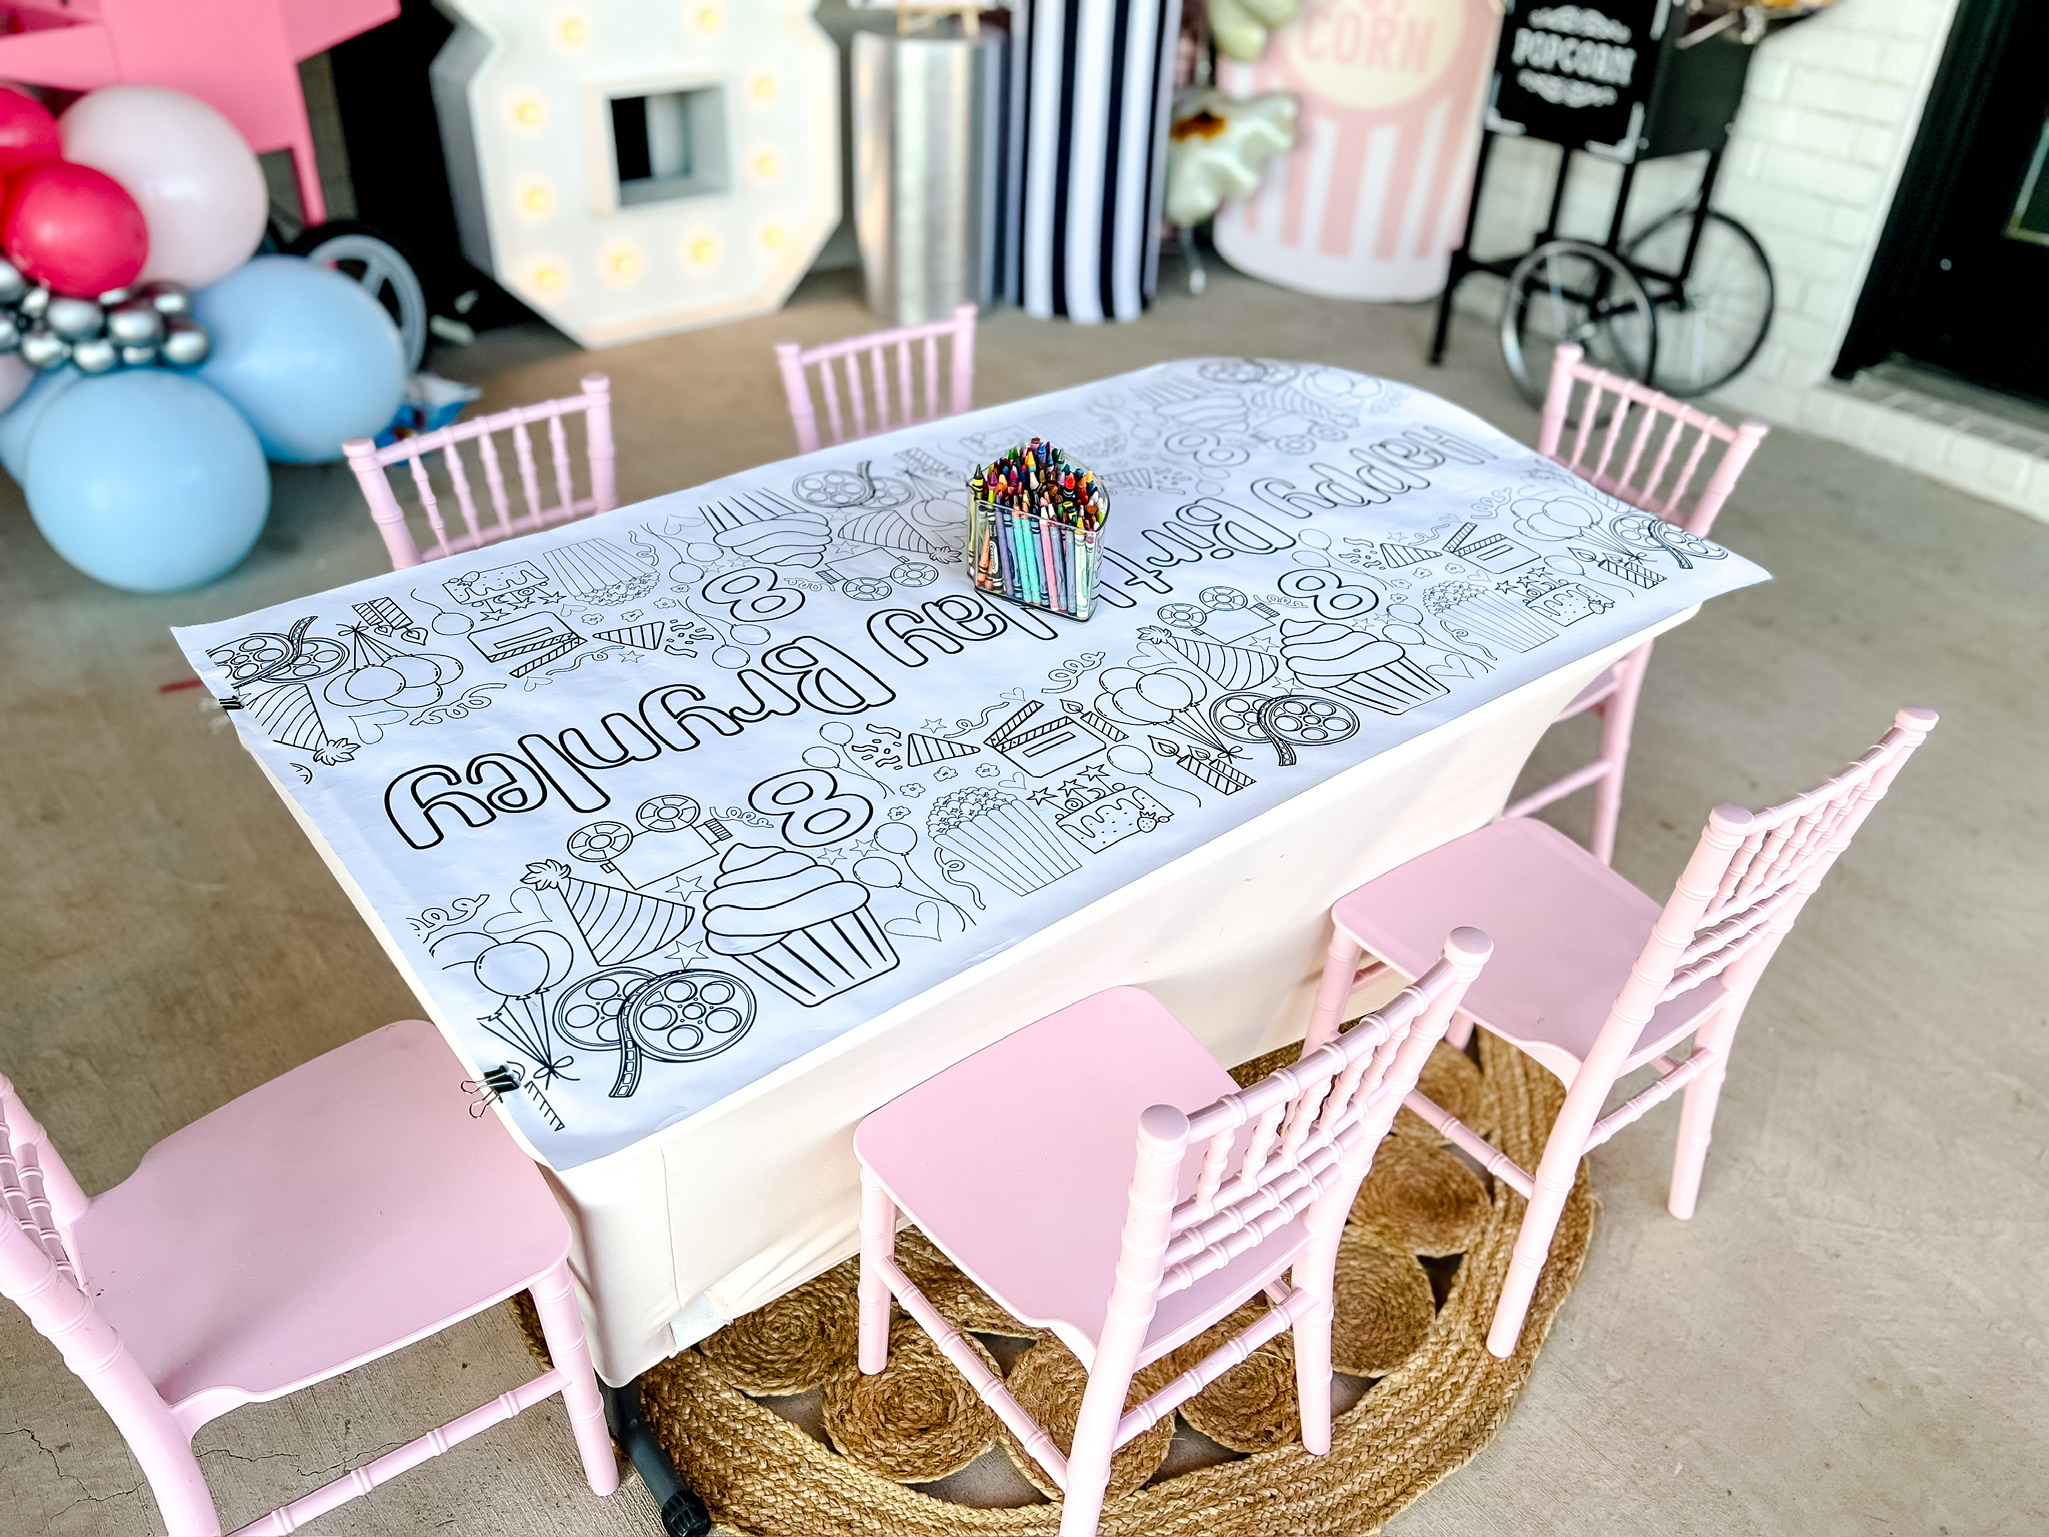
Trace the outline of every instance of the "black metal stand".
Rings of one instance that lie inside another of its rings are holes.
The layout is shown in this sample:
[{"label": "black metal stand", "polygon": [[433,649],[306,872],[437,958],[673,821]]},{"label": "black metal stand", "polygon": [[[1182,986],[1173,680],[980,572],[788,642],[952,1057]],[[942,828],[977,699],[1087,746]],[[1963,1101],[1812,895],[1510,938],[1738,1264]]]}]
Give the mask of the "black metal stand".
[{"label": "black metal stand", "polygon": [[708,1537],[714,1524],[701,1498],[684,1483],[642,1415],[638,1381],[621,1388],[604,1387],[607,1416],[614,1438],[625,1451],[659,1509],[667,1537]]},{"label": "black metal stand", "polygon": [[[1483,131],[1461,243],[1451,256],[1446,284],[1439,298],[1428,359],[1431,366],[1441,365],[1446,350],[1456,291],[1465,277],[1480,271],[1507,278],[1529,252],[1493,259],[1479,259],[1470,254],[1473,232],[1496,133]],[[1710,150],[1693,208],[1692,225],[1680,270],[1674,274],[1631,266],[1647,283],[1654,301],[1663,304],[1683,295],[1700,241],[1723,154],[1721,149]],[[1626,260],[1621,249],[1626,212],[1639,161],[1624,162],[1607,233],[1600,246],[1619,260]],[[1562,206],[1575,149],[1562,146],[1545,223],[1533,242],[1531,250],[1557,239]],[[1662,283],[1662,291],[1650,286]]]}]

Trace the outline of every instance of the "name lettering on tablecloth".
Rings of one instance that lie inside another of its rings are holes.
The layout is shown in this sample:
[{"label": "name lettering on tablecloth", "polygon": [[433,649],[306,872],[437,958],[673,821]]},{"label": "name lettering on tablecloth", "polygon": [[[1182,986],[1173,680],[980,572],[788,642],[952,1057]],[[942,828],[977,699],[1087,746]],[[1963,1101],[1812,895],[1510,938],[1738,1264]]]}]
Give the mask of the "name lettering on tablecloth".
[{"label": "name lettering on tablecloth", "polygon": [[[1476,704],[1505,688],[1594,649],[1760,574],[1725,551],[1607,498],[1443,402],[1339,369],[1253,360],[1196,360],[957,420],[757,473],[181,636],[260,749],[307,788],[293,793],[334,844],[375,854],[356,875],[444,1022],[468,1022],[481,1095],[506,1099],[541,1149],[580,1163],[706,1103],[1396,740],[1405,716]],[[1113,502],[1097,615],[1086,629],[975,592],[962,566],[967,471],[1031,435],[1054,440],[1103,479]]]}]

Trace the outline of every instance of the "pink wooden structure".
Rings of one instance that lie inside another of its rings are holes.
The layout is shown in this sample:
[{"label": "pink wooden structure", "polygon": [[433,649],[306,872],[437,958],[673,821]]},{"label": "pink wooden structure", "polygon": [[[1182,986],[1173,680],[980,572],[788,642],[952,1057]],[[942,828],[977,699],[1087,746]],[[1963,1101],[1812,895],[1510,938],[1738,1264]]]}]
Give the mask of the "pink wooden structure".
[{"label": "pink wooden structure", "polygon": [[[871,1374],[886,1366],[893,1294],[1066,1493],[1060,1537],[1094,1534],[1114,1452],[1281,1331],[1293,1329],[1304,1446],[1317,1455],[1330,1449],[1330,1335],[1335,1258],[1345,1217],[1401,1102],[1491,949],[1486,935],[1461,927],[1442,946],[1443,959],[1378,1015],[1243,1092],[1152,996],[1131,987],[1096,994],[981,1051],[868,1116],[855,1134],[863,1181],[860,1367]],[[1014,1317],[1055,1332],[1090,1373],[1071,1446],[1065,1455],[894,1261],[894,1236],[900,1210]],[[1125,1403],[1134,1372],[1187,1343],[1263,1291],[1272,1303],[1259,1320],[1127,1413]]]},{"label": "pink wooden structure", "polygon": [[[914,424],[971,410],[977,307],[969,303],[956,308],[951,319],[874,332],[806,350],[793,341],[777,344],[776,355],[800,452],[814,452],[822,446],[808,370],[815,370],[831,445]],[[942,376],[939,343],[952,337],[950,363]],[[922,363],[922,391],[914,386],[914,343]],[[870,378],[865,386],[861,375],[864,358]],[[893,348],[893,368],[884,356]]]},{"label": "pink wooden structure", "polygon": [[[349,439],[342,445],[397,570],[610,509],[617,505],[608,377],[593,373],[581,379],[582,394],[511,409],[378,447],[368,438]],[[392,489],[385,470],[405,463],[433,541],[423,551],[407,525],[407,510]],[[584,416],[588,495],[578,498],[565,418]],[[428,456],[437,454],[463,523],[452,535],[429,473]],[[460,446],[473,443],[492,514],[487,519],[479,507]],[[522,511],[516,512],[494,433],[509,433]],[[544,485],[529,427],[546,423],[549,475]]]},{"label": "pink wooden structure", "polygon": [[157,1143],[128,1180],[89,1200],[4,1077],[0,1094],[0,1291],[20,1306],[107,1410],[144,1470],[167,1529],[178,1537],[214,1537],[222,1528],[190,1442],[199,1427],[240,1405],[277,1398],[395,1351],[522,1291],[531,1290],[556,1366],[522,1386],[238,1530],[238,1537],[286,1533],[559,1391],[563,1394],[592,1491],[610,1495],[619,1479],[566,1262],[571,1233],[545,1182],[495,1117],[471,1115],[461,1066],[429,1023],[391,1024],[259,1087]]},{"label": "pink wooden structure", "polygon": [[[1330,1041],[1351,991],[1385,967],[1412,976],[1431,961],[1428,937],[1448,914],[1478,918],[1499,941],[1499,957],[1467,994],[1453,1043],[1476,1022],[1534,1057],[1567,1085],[1568,1093],[1534,1175],[1524,1170],[1417,1091],[1409,1090],[1407,1104],[1529,1202],[1488,1338],[1489,1349],[1503,1358],[1513,1351],[1581,1158],[1673,1094],[1685,1091],[1669,1208],[1680,1219],[1693,1214],[1719,1093],[1736,1032],[1760,976],[1807,901],[1904,763],[1938,721],[1934,711],[1908,707],[1878,745],[1817,788],[1765,811],[1718,806],[1664,909],[1600,861],[1543,823],[1507,819],[1453,841],[1360,888],[1336,904],[1329,960],[1303,1049],[1310,1055]],[[1658,1074],[1648,1086],[1606,1115],[1601,1112],[1617,1079],[1647,1066]],[[1673,1055],[1688,1035],[1692,1050]],[[1377,959],[1360,971],[1362,953]]]},{"label": "pink wooden structure", "polygon": [[161,85],[194,95],[222,112],[257,152],[290,151],[307,226],[323,223],[326,217],[297,63],[400,14],[399,0],[83,0],[5,0],[0,18],[20,28],[0,36],[0,79],[82,92],[116,84]]},{"label": "pink wooden structure", "polygon": [[[1736,428],[1640,383],[1585,364],[1581,347],[1568,343],[1557,348],[1540,425],[1538,450],[1614,497],[1703,539],[1769,428],[1755,421]],[[1597,760],[1510,805],[1503,814],[1520,818],[1592,784],[1596,801],[1590,848],[1604,863],[1612,860],[1633,721],[1652,646],[1648,642],[1603,672],[1565,707],[1560,722],[1593,709],[1603,720]],[[1695,488],[1716,444],[1722,446],[1704,483]],[[1564,446],[1569,418],[1576,423],[1569,449]],[[1574,396],[1582,384],[1586,387],[1575,408]]]}]

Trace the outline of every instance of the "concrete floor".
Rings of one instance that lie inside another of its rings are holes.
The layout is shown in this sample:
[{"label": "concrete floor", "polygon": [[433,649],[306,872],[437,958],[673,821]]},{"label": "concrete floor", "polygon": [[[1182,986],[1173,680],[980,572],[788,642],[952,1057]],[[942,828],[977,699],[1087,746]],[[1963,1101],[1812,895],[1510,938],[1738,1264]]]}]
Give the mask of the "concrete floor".
[{"label": "concrete floor", "polygon": [[[1779,580],[1716,602],[1659,646],[1641,716],[1617,864],[1648,891],[1666,891],[1715,801],[1768,801],[1820,777],[1877,736],[1899,703],[1928,702],[1946,717],[1782,951],[1735,1055],[1699,1217],[1680,1225],[1661,1209],[1674,1117],[1661,1114],[1594,1156],[1603,1210],[1587,1265],[1515,1417],[1486,1452],[1392,1524],[1398,1534],[2019,1534],[2049,1530],[2045,984],[2049,529],[1838,447],[1779,431],[1768,440],[1717,532]],[[206,592],[144,599],[94,586],[47,551],[13,488],[0,481],[0,979],[0,1062],[91,1190],[118,1182],[154,1141],[234,1095],[414,1006],[368,932],[203,695],[161,688],[188,675],[165,627],[234,615],[374,572],[382,552],[344,469],[280,470],[270,530],[245,565]],[[850,334],[872,326],[841,275],[816,281],[784,315],[586,356],[547,333],[497,333],[435,365],[488,386],[484,408],[565,392],[592,366],[613,376],[625,497],[678,488],[792,452],[769,343]],[[1445,369],[1422,366],[1425,311],[1317,302],[1222,273],[1201,301],[1171,289],[1142,324],[1091,331],[999,313],[982,328],[979,398],[996,402],[1179,355],[1248,352],[1333,362],[1423,383],[1529,440],[1535,419],[1510,392],[1482,324],[1466,320]],[[499,1311],[284,1403],[242,1409],[202,1431],[198,1449],[230,1527],[510,1386],[531,1370],[510,1320]],[[0,1535],[161,1532],[138,1471],[105,1416],[12,1307],[0,1306]],[[326,1536],[435,1530],[589,1537],[660,1530],[637,1479],[602,1504],[583,1489],[563,1417],[552,1402],[317,1523]],[[1531,774],[1569,764],[1588,739],[1584,724],[1547,738]]]}]

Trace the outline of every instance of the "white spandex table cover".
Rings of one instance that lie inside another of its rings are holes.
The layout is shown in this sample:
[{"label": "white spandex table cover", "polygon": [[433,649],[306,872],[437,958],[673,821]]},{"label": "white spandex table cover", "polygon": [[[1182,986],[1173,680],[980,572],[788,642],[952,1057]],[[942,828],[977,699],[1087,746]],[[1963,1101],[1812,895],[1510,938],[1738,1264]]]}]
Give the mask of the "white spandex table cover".
[{"label": "white spandex table cover", "polygon": [[[1146,985],[1226,1063],[1299,1035],[1334,896],[1497,815],[1522,761],[1560,707],[1603,667],[1710,596],[1765,578],[1750,562],[1631,513],[1445,401],[1338,369],[1244,360],[1190,360],[829,450],[454,559],[179,634],[181,643],[472,1073],[556,1179],[574,1213],[600,1371],[615,1383],[853,1251],[859,1203],[850,1134],[861,1114],[1005,1033],[1107,985]],[[1099,470],[1113,495],[1103,603],[1086,627],[975,596],[959,561],[967,469],[1034,434]]]}]

